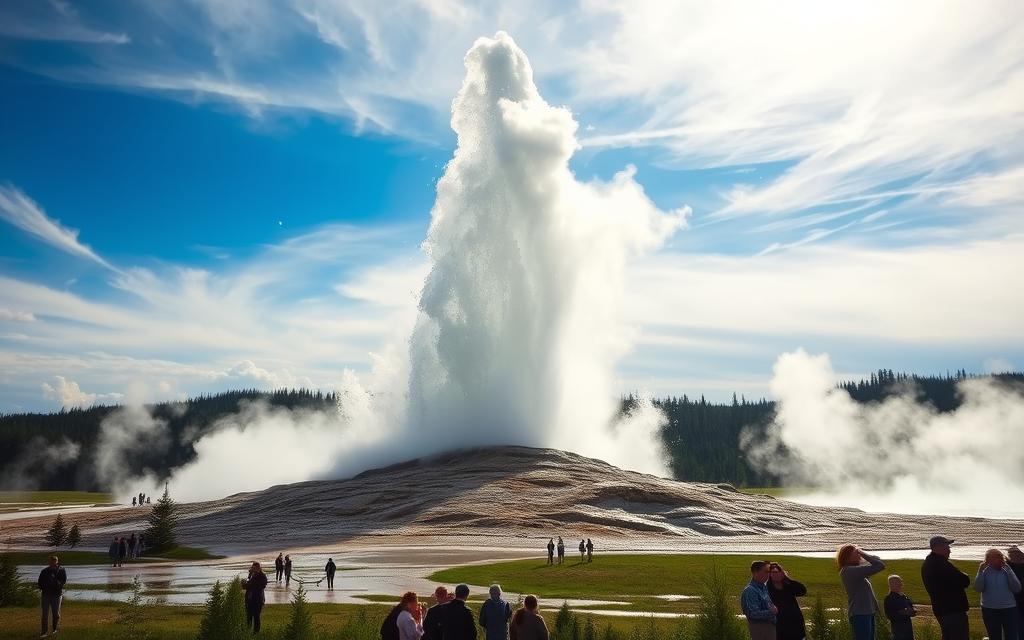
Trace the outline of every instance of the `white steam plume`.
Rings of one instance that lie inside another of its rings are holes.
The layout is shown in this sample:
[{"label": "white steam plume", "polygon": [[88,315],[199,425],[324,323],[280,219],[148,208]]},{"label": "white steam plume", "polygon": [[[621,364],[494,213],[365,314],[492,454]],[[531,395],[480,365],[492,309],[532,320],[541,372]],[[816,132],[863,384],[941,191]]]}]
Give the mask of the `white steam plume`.
[{"label": "white steam plume", "polygon": [[538,93],[528,59],[506,33],[479,39],[465,57],[466,76],[451,113],[459,144],[440,181],[425,250],[431,267],[420,298],[419,317],[405,352],[379,358],[365,384],[348,373],[342,383],[338,413],[290,412],[255,404],[221,422],[195,445],[199,458],[175,473],[171,489],[182,499],[203,498],[316,477],[343,477],[376,466],[457,448],[509,444],[565,448],[644,472],[667,473],[658,431],[664,416],[648,401],[643,401],[622,420],[616,421],[619,406],[613,380],[615,362],[630,348],[631,335],[620,317],[627,260],[657,247],[685,223],[688,208],[664,213],[650,201],[628,167],[609,182],[578,182],[567,164],[577,146],[576,123],[567,109],[549,106]]},{"label": "white steam plume", "polygon": [[911,390],[872,404],[858,404],[844,390],[836,388],[837,379],[827,355],[812,356],[801,350],[779,356],[770,387],[778,402],[776,417],[769,429],[769,442],[745,443],[749,459],[794,485],[824,488],[797,500],[818,504],[854,506],[873,511],[959,515],[1024,516],[1024,410],[1024,391],[986,378],[965,380],[958,385],[963,402],[957,410],[945,414],[915,400]]}]

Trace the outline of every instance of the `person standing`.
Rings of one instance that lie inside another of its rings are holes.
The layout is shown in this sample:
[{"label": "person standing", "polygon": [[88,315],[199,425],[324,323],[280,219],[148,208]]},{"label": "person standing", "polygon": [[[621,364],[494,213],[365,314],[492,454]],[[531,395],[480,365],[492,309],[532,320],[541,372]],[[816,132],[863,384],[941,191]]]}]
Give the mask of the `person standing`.
[{"label": "person standing", "polygon": [[441,607],[452,600],[452,597],[445,586],[439,586],[434,590],[435,605],[428,609],[423,619],[424,640],[442,640],[442,630],[440,625],[441,615]]},{"label": "person standing", "polygon": [[127,557],[130,559],[134,559],[134,552],[136,544],[136,536],[134,532],[133,533],[128,540],[127,545]]},{"label": "person standing", "polygon": [[848,597],[848,616],[855,640],[875,640],[876,618],[879,607],[869,577],[884,570],[886,565],[876,556],[869,554],[852,544],[845,544],[837,550],[836,560],[839,570],[840,578]]},{"label": "person standing", "polygon": [[554,564],[554,560],[555,544],[552,537],[552,539],[549,539],[549,543],[547,545],[548,561],[548,565]]},{"label": "person standing", "polygon": [[588,538],[586,543],[587,559],[587,563],[592,562],[594,546],[591,540]]},{"label": "person standing", "polygon": [[562,537],[559,537],[557,546],[558,558],[558,563],[560,564],[564,563],[565,549],[565,545]]},{"label": "person standing", "polygon": [[930,552],[922,564],[922,580],[930,598],[933,614],[939,623],[943,640],[969,640],[969,624],[968,615],[969,605],[965,590],[972,584],[969,576],[955,567],[949,560],[951,551],[950,546],[956,541],[937,534],[929,540]]},{"label": "person standing", "polygon": [[290,585],[290,578],[292,571],[292,561],[289,554],[284,557],[284,576],[286,588]]},{"label": "person standing", "polygon": [[1022,584],[1008,564],[1006,558],[999,549],[989,549],[985,555],[985,559],[980,565],[973,586],[981,595],[982,618],[990,640],[1019,640],[1019,614],[1015,597],[1022,592]]},{"label": "person standing", "polygon": [[279,554],[275,560],[275,566],[276,582],[280,583],[282,579],[284,570],[284,563],[283,554],[279,552]]},{"label": "person standing", "polygon": [[773,562],[769,566],[769,580],[767,584],[769,594],[772,602],[777,608],[776,636],[777,640],[803,640],[806,636],[805,621],[797,598],[807,595],[807,588],[801,583],[792,579],[779,563]]},{"label": "person standing", "polygon": [[47,636],[48,622],[52,613],[52,633],[55,634],[59,631],[60,613],[63,589],[67,582],[66,572],[60,564],[57,556],[50,556],[48,566],[42,569],[37,581],[37,585],[41,592],[41,636]]},{"label": "person standing", "polygon": [[133,507],[137,506],[137,499],[134,495],[132,499],[132,505]]},{"label": "person standing", "polygon": [[918,614],[912,601],[903,591],[904,587],[902,578],[897,575],[890,575],[887,580],[889,592],[885,598],[883,606],[886,616],[890,622],[892,640],[914,640],[912,618]]},{"label": "person standing", "polygon": [[[1014,545],[1008,548],[1008,563],[1014,573],[1020,582],[1024,585],[1024,552],[1018,546]],[[1019,640],[1024,640],[1024,588],[1016,594],[1016,600],[1018,611],[1018,618]]]},{"label": "person standing", "polygon": [[337,569],[335,564],[332,558],[329,558],[327,563],[325,566],[325,570],[328,588],[329,590],[333,590],[334,578]]},{"label": "person standing", "polygon": [[580,543],[578,548],[580,553],[581,558],[581,562],[582,564],[585,558],[585,553],[586,549],[585,540],[581,539]]},{"label": "person standing", "polygon": [[764,561],[754,561],[750,567],[752,578],[748,584],[743,590],[740,597],[742,613],[747,619],[748,629],[751,640],[776,640],[776,627],[778,608],[772,601],[766,584],[769,579],[770,562]]},{"label": "person standing", "polygon": [[402,609],[399,614],[396,621],[399,640],[420,640],[424,633],[422,622],[425,611],[425,605],[420,605],[416,592],[408,592],[403,595],[401,602]]},{"label": "person standing", "polygon": [[263,573],[260,562],[253,562],[250,569],[248,578],[245,585],[246,622],[254,634],[259,634],[261,627],[261,613],[265,600],[265,590],[268,583],[268,577]]},{"label": "person standing", "polygon": [[509,628],[510,640],[549,640],[549,634],[544,619],[538,612],[539,604],[535,595],[527,595],[524,600],[524,606],[516,611],[511,620]]},{"label": "person standing", "polygon": [[465,584],[459,584],[455,589],[455,598],[441,607],[439,611],[440,615],[439,623],[442,640],[476,640],[477,636],[476,622],[473,615],[466,602],[469,596],[469,587]]},{"label": "person standing", "polygon": [[127,556],[128,545],[126,540],[123,536],[119,539],[118,548],[118,566],[122,566]]},{"label": "person standing", "polygon": [[117,537],[114,537],[108,549],[108,555],[111,561],[113,567],[118,567],[118,541]]},{"label": "person standing", "polygon": [[489,597],[482,605],[479,611],[479,624],[485,631],[485,640],[508,640],[508,626],[513,612],[510,604],[501,598],[502,593],[500,585],[494,584],[489,589]]}]

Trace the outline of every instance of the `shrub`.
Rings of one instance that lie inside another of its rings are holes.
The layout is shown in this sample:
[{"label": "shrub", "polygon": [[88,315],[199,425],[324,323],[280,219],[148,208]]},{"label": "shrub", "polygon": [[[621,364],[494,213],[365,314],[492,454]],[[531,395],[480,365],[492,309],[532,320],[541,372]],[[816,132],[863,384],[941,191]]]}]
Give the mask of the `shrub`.
[{"label": "shrub", "polygon": [[699,612],[696,618],[695,640],[743,640],[745,633],[738,619],[732,602],[735,594],[731,593],[727,579],[719,567],[715,564],[706,575],[703,582]]},{"label": "shrub", "polygon": [[23,582],[18,578],[17,566],[13,558],[7,554],[0,554],[0,607],[17,606],[33,606],[37,600],[34,588],[29,584]]},{"label": "shrub", "polygon": [[313,624],[312,614],[307,604],[305,591],[301,583],[294,597],[291,606],[290,619],[281,636],[281,640],[313,640],[316,636]]},{"label": "shrub", "polygon": [[135,575],[132,583],[131,594],[128,599],[119,609],[119,614],[116,620],[116,624],[119,630],[117,637],[123,640],[146,640],[150,637],[150,633],[142,627],[146,617],[146,607],[148,603],[142,597],[142,587],[139,575]]}]

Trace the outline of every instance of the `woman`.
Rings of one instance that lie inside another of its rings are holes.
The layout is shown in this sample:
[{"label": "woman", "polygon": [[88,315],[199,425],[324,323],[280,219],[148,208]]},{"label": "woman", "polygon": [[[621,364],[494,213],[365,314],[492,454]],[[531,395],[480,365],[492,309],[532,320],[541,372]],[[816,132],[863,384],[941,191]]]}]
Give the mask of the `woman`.
[{"label": "woman", "polygon": [[290,578],[292,571],[292,560],[290,559],[290,555],[286,555],[284,561],[284,573],[286,588],[290,585]]},{"label": "woman", "polygon": [[422,623],[423,616],[425,611],[425,605],[420,605],[416,592],[406,592],[403,596],[400,603],[402,607],[396,622],[399,633],[399,640],[419,640],[424,634]]},{"label": "woman", "polygon": [[248,578],[244,581],[246,614],[247,627],[251,627],[254,634],[259,633],[261,628],[261,613],[265,600],[264,592],[268,582],[268,577],[263,573],[260,562],[253,562],[250,568]]},{"label": "woman", "polygon": [[844,544],[837,550],[836,559],[841,580],[848,596],[848,617],[853,633],[854,640],[875,640],[876,615],[879,608],[869,577],[884,570],[886,565],[876,556],[870,555],[852,544]]},{"label": "woman", "polygon": [[[1024,587],[1024,552],[1018,546],[1014,545],[1008,549],[1009,562],[1008,563],[1015,575]],[[1018,630],[1019,640],[1024,640],[1024,588],[1016,596],[1016,600],[1018,611]]]},{"label": "woman", "polygon": [[779,563],[771,562],[769,572],[768,590],[772,601],[778,609],[777,615],[776,634],[777,640],[804,640],[806,636],[805,621],[797,599],[806,595],[807,589],[803,584],[790,578],[786,572]]},{"label": "woman", "polygon": [[535,595],[527,595],[524,600],[524,606],[516,611],[512,617],[509,630],[510,634],[510,640],[548,640],[549,636],[544,619],[539,614],[539,604]]},{"label": "woman", "polygon": [[985,559],[980,565],[973,586],[981,595],[982,618],[990,640],[1019,640],[1020,618],[1015,597],[1022,591],[1022,584],[1008,563],[1006,558],[999,549],[989,549],[985,555]]}]

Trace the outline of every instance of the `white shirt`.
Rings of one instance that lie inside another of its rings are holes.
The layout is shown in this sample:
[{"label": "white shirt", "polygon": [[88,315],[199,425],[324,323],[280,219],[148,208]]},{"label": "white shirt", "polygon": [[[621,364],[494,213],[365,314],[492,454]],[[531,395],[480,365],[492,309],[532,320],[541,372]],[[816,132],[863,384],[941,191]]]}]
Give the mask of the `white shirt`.
[{"label": "white shirt", "polygon": [[399,632],[399,636],[400,640],[420,640],[424,633],[423,629],[421,624],[417,623],[411,613],[407,610],[403,610],[399,615],[397,621],[397,625]]}]

